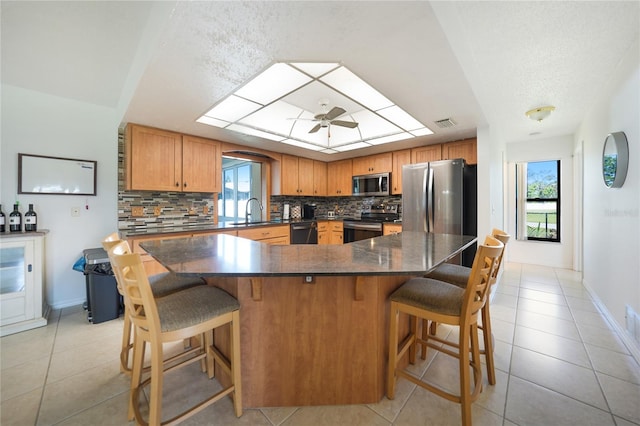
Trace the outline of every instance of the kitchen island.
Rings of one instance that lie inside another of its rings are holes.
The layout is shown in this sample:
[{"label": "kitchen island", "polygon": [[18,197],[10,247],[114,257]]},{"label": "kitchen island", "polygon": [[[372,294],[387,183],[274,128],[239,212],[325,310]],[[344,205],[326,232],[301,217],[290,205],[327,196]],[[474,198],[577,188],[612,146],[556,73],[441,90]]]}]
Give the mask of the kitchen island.
[{"label": "kitchen island", "polygon": [[[210,285],[221,287],[238,299],[241,305],[241,342],[243,401],[244,407],[261,407],[376,403],[384,396],[389,309],[388,296],[410,277],[422,275],[474,244],[476,237],[416,232],[404,232],[336,246],[310,245],[273,246],[224,234],[144,242],[141,247],[168,269],[180,275],[205,277]],[[222,344],[226,339],[225,333],[216,333],[216,340]]]}]

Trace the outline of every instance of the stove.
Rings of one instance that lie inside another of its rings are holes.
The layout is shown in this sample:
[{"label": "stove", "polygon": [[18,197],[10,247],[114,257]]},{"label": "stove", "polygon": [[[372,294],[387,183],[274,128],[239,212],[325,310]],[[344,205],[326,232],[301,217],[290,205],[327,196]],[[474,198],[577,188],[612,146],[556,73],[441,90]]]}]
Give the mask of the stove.
[{"label": "stove", "polygon": [[393,222],[399,219],[399,215],[397,209],[397,205],[390,205],[380,204],[378,205],[369,205],[364,207],[360,219],[350,219],[344,221],[344,234],[343,242],[347,243],[380,236],[383,234],[383,223],[388,222]]}]

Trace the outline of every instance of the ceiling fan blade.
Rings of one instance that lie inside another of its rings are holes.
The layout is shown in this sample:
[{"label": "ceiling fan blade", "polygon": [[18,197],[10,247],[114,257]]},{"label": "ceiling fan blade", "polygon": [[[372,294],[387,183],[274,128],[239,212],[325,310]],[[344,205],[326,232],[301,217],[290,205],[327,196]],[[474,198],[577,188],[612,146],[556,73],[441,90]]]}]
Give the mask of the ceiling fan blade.
[{"label": "ceiling fan blade", "polygon": [[354,128],[358,126],[358,123],[356,122],[345,121],[339,120],[332,120],[331,123],[333,125],[341,126],[343,127]]},{"label": "ceiling fan blade", "polygon": [[314,133],[318,131],[321,127],[321,124],[320,123],[318,124],[311,129],[308,133]]},{"label": "ceiling fan blade", "polygon": [[340,107],[333,107],[326,115],[325,113],[324,119],[327,120],[333,120],[333,119],[338,117],[346,112],[347,111]]}]

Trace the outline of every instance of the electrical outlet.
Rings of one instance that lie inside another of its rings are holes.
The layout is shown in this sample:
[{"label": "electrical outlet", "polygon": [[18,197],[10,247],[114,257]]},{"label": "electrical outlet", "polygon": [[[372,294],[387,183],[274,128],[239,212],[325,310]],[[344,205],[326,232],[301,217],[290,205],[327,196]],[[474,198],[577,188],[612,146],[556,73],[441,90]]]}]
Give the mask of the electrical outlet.
[{"label": "electrical outlet", "polygon": [[74,217],[79,217],[80,215],[80,207],[72,207],[71,210],[71,216]]},{"label": "electrical outlet", "polygon": [[139,217],[144,216],[144,207],[142,206],[135,206],[133,207],[132,208],[132,213],[131,213],[133,217]]},{"label": "electrical outlet", "polygon": [[154,209],[154,214],[155,216],[159,216],[162,212],[162,208],[158,206],[155,206]]},{"label": "electrical outlet", "polygon": [[209,209],[207,205],[206,205],[204,206],[203,207],[203,214],[206,215],[209,213]]},{"label": "electrical outlet", "polygon": [[314,283],[315,281],[314,276],[305,276],[304,278],[304,282],[308,284]]}]

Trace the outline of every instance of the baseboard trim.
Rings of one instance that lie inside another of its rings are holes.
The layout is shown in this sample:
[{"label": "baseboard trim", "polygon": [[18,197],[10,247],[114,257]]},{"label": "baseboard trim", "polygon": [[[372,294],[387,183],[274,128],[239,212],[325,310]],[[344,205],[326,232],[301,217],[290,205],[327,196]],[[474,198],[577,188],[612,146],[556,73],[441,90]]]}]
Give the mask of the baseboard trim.
[{"label": "baseboard trim", "polygon": [[589,286],[587,281],[583,279],[582,284],[592,298],[596,306],[605,317],[607,320],[613,327],[622,341],[638,364],[640,364],[640,346],[615,319],[597,295],[595,291]]}]

